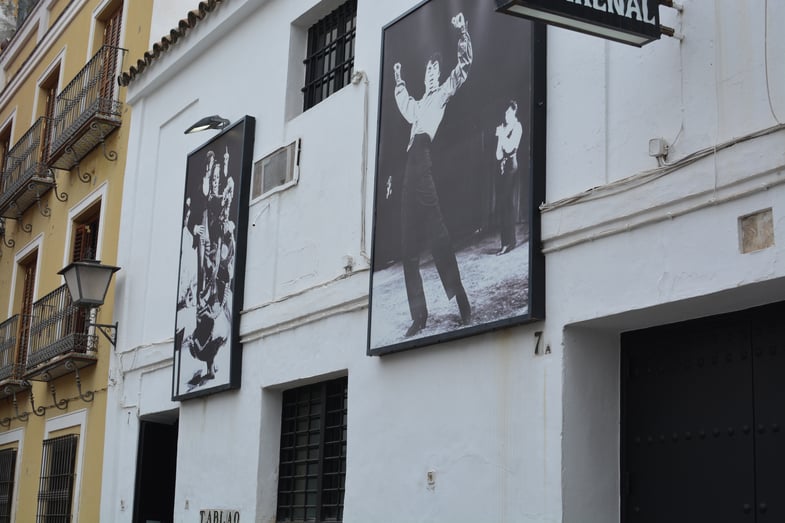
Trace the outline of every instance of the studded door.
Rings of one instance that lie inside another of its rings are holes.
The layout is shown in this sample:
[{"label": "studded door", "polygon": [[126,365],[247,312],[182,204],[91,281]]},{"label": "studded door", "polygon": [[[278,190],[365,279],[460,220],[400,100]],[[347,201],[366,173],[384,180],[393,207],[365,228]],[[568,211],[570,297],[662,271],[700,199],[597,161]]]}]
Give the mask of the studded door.
[{"label": "studded door", "polygon": [[785,490],[785,455],[781,428],[785,406],[785,326],[785,307],[781,304],[735,314],[627,333],[622,336],[622,414],[621,445],[622,487],[622,521],[632,523],[756,522],[785,521]]},{"label": "studded door", "polygon": [[782,428],[785,423],[785,304],[766,309],[751,320],[751,331],[754,377],[755,454],[756,478],[756,498],[754,508],[757,513],[757,522],[761,523],[785,521],[785,435]]}]

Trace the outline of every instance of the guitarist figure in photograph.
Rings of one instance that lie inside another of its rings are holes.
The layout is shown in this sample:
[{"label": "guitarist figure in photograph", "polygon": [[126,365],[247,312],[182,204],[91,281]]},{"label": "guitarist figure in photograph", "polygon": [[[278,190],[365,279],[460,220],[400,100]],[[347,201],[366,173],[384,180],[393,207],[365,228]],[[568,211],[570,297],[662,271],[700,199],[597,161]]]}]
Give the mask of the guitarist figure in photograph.
[{"label": "guitarist figure in photograph", "polygon": [[497,145],[496,152],[496,160],[500,162],[495,182],[496,192],[496,205],[501,243],[500,250],[495,254],[503,255],[511,251],[516,245],[516,240],[514,206],[515,186],[518,170],[517,152],[523,133],[521,124],[517,117],[518,106],[516,101],[512,100],[508,104],[505,113],[505,121],[496,128]]},{"label": "guitarist figure in photograph", "polygon": [[[430,248],[442,284],[449,299],[456,298],[462,322],[465,326],[471,322],[471,307],[462,283],[451,238],[444,222],[432,173],[431,144],[435,137],[443,118],[447,103],[466,80],[473,58],[471,42],[464,14],[460,13],[451,19],[452,24],[459,32],[457,63],[444,82],[440,84],[440,66],[441,58],[438,53],[431,56],[425,67],[425,93],[419,101],[411,97],[401,74],[401,63],[394,63],[395,100],[401,115],[411,126],[401,197],[401,234],[404,277],[412,322],[406,333],[407,338],[416,334],[425,327],[428,315],[420,268],[420,255],[424,244]],[[391,177],[388,181],[388,199],[392,189]]]}]

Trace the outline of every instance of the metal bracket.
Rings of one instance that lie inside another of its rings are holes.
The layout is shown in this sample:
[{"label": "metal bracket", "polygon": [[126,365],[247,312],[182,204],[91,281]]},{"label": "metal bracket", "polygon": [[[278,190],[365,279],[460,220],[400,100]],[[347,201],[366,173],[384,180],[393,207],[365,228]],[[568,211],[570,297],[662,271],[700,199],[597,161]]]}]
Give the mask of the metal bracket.
[{"label": "metal bracket", "polygon": [[0,238],[2,238],[2,242],[7,248],[12,249],[15,245],[15,239],[8,239],[6,234],[7,230],[6,227],[5,218],[0,218]]},{"label": "metal bracket", "polygon": [[[25,423],[29,418],[29,413],[25,412],[19,414],[18,404],[16,396],[16,391],[12,391],[12,401],[16,418]],[[31,401],[32,404],[32,387],[29,390]],[[33,411],[35,414],[35,409]]]},{"label": "metal bracket", "polygon": [[53,381],[50,381],[49,384],[50,391],[53,401],[55,407],[60,410],[67,410],[69,401],[68,399],[62,399],[58,401],[56,395],[56,389]]},{"label": "metal bracket", "polygon": [[114,324],[105,324],[91,323],[87,326],[94,327],[109,341],[112,346],[116,348],[117,331],[118,327],[118,321]]},{"label": "metal bracket", "polygon": [[74,162],[74,166],[76,169],[79,180],[85,183],[89,184],[92,179],[91,173],[82,173],[80,167],[80,163],[76,153],[72,147],[70,146],[65,148],[65,153],[73,155]]},{"label": "metal bracket", "polygon": [[16,201],[10,203],[10,208],[16,208],[16,217],[10,219],[14,219],[17,223],[17,227],[28,233],[32,232],[32,224],[29,223],[27,224],[22,223],[22,214],[19,210],[18,205]]},{"label": "metal bracket", "polygon": [[[47,409],[43,406],[36,407],[33,393],[32,388],[29,391],[30,401],[32,409],[33,414],[40,417],[45,415]],[[25,413],[25,414],[27,418],[27,413]]]},{"label": "metal bracket", "polygon": [[[55,180],[55,184],[53,188],[57,200],[64,203],[68,200],[68,195],[64,190],[62,193],[58,192],[58,187],[56,182]],[[50,168],[49,171],[51,172],[52,178],[56,180],[55,172]]]},{"label": "metal bracket", "polygon": [[50,217],[51,215],[51,210],[46,202],[42,207],[40,196],[38,199],[37,197],[37,204],[40,214],[45,217]]},{"label": "metal bracket", "polygon": [[77,389],[80,400],[81,399],[85,402],[92,402],[94,399],[94,393],[91,389],[85,393],[82,392],[81,379],[80,380],[79,368],[70,360],[65,363],[65,366],[68,370],[72,370],[75,374]]},{"label": "metal bracket", "polygon": [[112,150],[107,151],[105,140],[102,139],[101,141],[103,153],[104,157],[109,161],[113,161],[112,162],[116,161],[118,156],[116,151]]}]

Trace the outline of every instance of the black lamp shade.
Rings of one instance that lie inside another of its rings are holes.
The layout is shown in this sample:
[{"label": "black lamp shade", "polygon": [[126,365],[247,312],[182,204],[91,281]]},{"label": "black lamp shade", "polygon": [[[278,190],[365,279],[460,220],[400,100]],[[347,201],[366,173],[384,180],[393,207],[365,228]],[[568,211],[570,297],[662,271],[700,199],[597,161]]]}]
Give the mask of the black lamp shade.
[{"label": "black lamp shade", "polygon": [[184,131],[184,134],[190,134],[210,129],[222,129],[228,125],[230,121],[218,115],[213,115],[201,119]]},{"label": "black lamp shade", "polygon": [[105,298],[112,275],[120,269],[119,267],[104,265],[96,260],[73,262],[57,273],[63,275],[72,298],[72,303],[77,306],[101,306],[104,302]]}]

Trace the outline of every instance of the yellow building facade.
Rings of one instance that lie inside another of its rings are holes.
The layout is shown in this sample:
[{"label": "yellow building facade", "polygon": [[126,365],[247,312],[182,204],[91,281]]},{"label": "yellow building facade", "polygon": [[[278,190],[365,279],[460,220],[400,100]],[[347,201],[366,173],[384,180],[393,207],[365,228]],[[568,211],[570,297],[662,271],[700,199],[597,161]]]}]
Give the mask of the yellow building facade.
[{"label": "yellow building facade", "polygon": [[107,265],[115,265],[130,114],[116,79],[128,54],[135,57],[147,48],[153,0],[40,0],[19,13],[16,33],[3,43],[0,53],[0,276],[0,521],[39,522],[53,521],[96,522],[99,518],[109,357],[116,334],[112,307],[116,285],[122,285],[122,271],[112,279],[102,307],[76,306],[60,270],[74,262],[96,259]]}]

